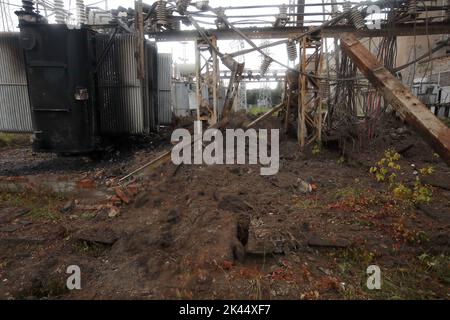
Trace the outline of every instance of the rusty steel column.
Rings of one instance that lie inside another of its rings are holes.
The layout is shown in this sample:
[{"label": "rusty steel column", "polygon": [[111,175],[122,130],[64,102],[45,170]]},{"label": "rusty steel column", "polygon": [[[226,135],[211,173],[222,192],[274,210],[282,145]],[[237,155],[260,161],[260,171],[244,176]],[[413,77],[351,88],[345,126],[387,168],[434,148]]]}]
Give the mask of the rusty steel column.
[{"label": "rusty steel column", "polygon": [[423,138],[446,163],[450,166],[450,129],[445,125],[420,101],[412,94],[410,90],[406,87],[398,80],[384,67],[382,63],[373,56],[368,49],[361,44],[353,34],[346,33],[341,36],[341,47],[373,85],[379,90],[389,104],[391,104],[404,120]]}]

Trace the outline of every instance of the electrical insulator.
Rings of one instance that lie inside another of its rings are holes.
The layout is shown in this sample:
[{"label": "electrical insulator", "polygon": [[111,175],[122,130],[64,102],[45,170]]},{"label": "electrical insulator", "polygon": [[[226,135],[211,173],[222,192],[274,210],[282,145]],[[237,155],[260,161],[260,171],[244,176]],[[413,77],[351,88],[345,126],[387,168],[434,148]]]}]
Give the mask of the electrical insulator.
[{"label": "electrical insulator", "polygon": [[77,15],[78,23],[82,24],[86,23],[86,12],[84,2],[84,0],[76,0],[76,11]]},{"label": "electrical insulator", "polygon": [[177,8],[180,14],[184,15],[186,13],[187,9],[189,6],[191,2],[191,0],[178,0],[176,3]]},{"label": "electrical insulator", "polygon": [[407,13],[413,15],[417,13],[417,0],[409,0],[407,9]]},{"label": "electrical insulator", "polygon": [[23,0],[22,3],[22,7],[26,13],[32,13],[34,10],[34,1],[32,0]]},{"label": "electrical insulator", "polygon": [[199,10],[203,11],[208,9],[209,4],[209,0],[200,0],[202,1],[197,1],[195,4],[196,8]]},{"label": "electrical insulator", "polygon": [[295,41],[290,39],[287,43],[287,52],[289,61],[295,61],[297,58],[297,47]]},{"label": "electrical insulator", "polygon": [[362,29],[365,28],[364,18],[363,17],[361,12],[356,9],[356,7],[353,7],[350,12],[350,19],[355,27],[358,29]]},{"label": "electrical insulator", "polygon": [[64,5],[63,0],[54,0],[54,12],[55,20],[57,24],[65,24],[65,20]]},{"label": "electrical insulator", "polygon": [[284,27],[287,23],[289,19],[288,15],[287,14],[287,6],[283,4],[279,8],[280,13],[276,16],[276,21],[274,22],[274,26],[277,27]]},{"label": "electrical insulator", "polygon": [[225,9],[220,7],[220,8],[217,9],[216,14],[218,18],[215,21],[215,22],[217,29],[223,29],[227,28],[227,26],[225,22],[222,17],[226,16],[225,15]]},{"label": "electrical insulator", "polygon": [[351,8],[351,3],[349,1],[345,1],[342,5],[343,9],[343,12],[350,12]]},{"label": "electrical insulator", "polygon": [[266,56],[263,61],[260,68],[260,72],[261,76],[265,75],[267,72],[271,63],[272,63],[273,59],[270,57],[268,57]]},{"label": "electrical insulator", "polygon": [[157,2],[156,13],[157,23],[158,25],[162,25],[164,26],[168,24],[168,13],[166,5],[167,5],[166,1],[162,0],[160,0]]},{"label": "electrical insulator", "polygon": [[222,29],[226,29],[227,27],[226,23],[222,20],[220,19],[216,19],[215,22],[217,29],[221,30]]}]

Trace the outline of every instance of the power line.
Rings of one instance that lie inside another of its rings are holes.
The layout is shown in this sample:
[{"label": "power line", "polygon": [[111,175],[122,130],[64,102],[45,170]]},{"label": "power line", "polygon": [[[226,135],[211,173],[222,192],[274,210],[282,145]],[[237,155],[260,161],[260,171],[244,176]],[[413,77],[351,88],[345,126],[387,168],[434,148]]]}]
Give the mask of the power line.
[{"label": "power line", "polygon": [[22,6],[20,5],[12,4],[8,2],[9,3],[1,1],[0,0],[0,4],[5,4],[3,5],[18,7],[22,8]]}]

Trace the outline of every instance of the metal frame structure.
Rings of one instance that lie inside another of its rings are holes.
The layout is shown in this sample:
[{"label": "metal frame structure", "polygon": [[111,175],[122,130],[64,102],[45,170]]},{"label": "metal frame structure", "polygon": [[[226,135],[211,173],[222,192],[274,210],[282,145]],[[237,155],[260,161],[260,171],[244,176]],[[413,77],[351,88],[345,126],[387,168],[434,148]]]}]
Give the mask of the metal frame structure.
[{"label": "metal frame structure", "polygon": [[[338,77],[337,72],[330,76],[329,64],[327,60],[327,75],[322,74],[323,56],[323,39],[330,37],[336,39],[346,32],[359,37],[383,37],[442,34],[450,34],[449,13],[448,6],[439,6],[431,1],[424,1],[419,4],[404,0],[378,1],[366,3],[331,0],[327,2],[308,4],[304,0],[290,1],[288,5],[260,5],[214,8],[208,6],[208,1],[195,2],[187,1],[157,1],[151,5],[143,4],[141,0],[137,0],[135,10],[121,11],[121,15],[111,13],[113,20],[109,25],[85,25],[89,28],[112,29],[135,33],[139,36],[140,42],[138,49],[139,79],[145,82],[144,51],[143,43],[146,36],[159,41],[173,41],[194,40],[196,45],[197,113],[198,120],[208,120],[212,126],[220,121],[218,92],[220,75],[218,59],[231,71],[230,79],[223,106],[222,118],[228,118],[238,94],[244,71],[244,63],[239,61],[239,57],[252,52],[260,52],[264,62],[272,61],[287,68],[285,122],[286,129],[291,115],[295,110],[297,138],[301,148],[321,140],[322,116],[321,86],[329,82],[349,83],[354,80]],[[299,65],[290,66],[271,57],[268,49],[273,46],[299,43],[301,56]],[[218,40],[239,38],[249,44],[250,48],[227,54],[220,52],[217,46]],[[437,134],[433,133],[433,129],[436,125],[433,120],[428,121],[422,113],[413,114],[419,126],[432,143],[439,145]],[[380,28],[368,28],[364,19],[372,15],[369,7],[376,4],[384,16],[381,20]],[[18,12],[19,17],[35,20],[44,18],[32,11],[33,0],[24,0],[24,10]],[[256,8],[278,8],[280,12],[264,14],[225,14],[235,9],[250,10]],[[376,71],[364,72],[364,64],[356,59],[349,44],[347,52],[372,82],[376,76]],[[258,46],[252,39],[282,39]],[[195,30],[179,30],[180,22],[193,26]],[[393,92],[388,100],[397,102],[401,99]],[[339,69],[340,58],[335,50],[336,71]],[[322,12],[309,12],[308,7],[319,7]],[[295,70],[297,79],[289,79],[289,72]],[[386,94],[390,89],[380,85],[381,90]],[[297,109],[290,110],[297,102]],[[208,89],[208,97],[203,93]],[[335,39],[335,49],[338,43]]]},{"label": "metal frame structure", "polygon": [[[301,59],[299,66],[299,73],[300,93],[298,97],[298,129],[297,136],[301,149],[315,142],[321,143],[322,121],[322,100],[320,88],[321,83],[315,77],[319,77],[322,72],[322,64],[323,60],[322,51],[322,41],[308,38],[303,38],[300,44]],[[307,53],[308,49],[313,51],[308,57]]]},{"label": "metal frame structure", "polygon": [[[326,26],[316,32],[316,34],[323,38],[338,38],[344,33],[352,33],[359,37],[384,37],[389,35],[402,36],[411,36],[413,24],[409,23],[405,24],[400,24],[393,27],[382,24],[380,29],[368,29],[356,30],[353,26],[343,25]],[[283,39],[297,37],[301,34],[308,32],[313,28],[306,26],[296,26],[294,27],[252,27],[238,28],[242,33],[251,39]],[[171,31],[155,33],[147,33],[158,42],[171,41],[194,41],[198,36],[197,30],[185,30],[183,31]],[[450,34],[450,24],[447,22],[432,22],[430,23],[416,23],[414,27],[416,36],[423,35]],[[213,35],[219,40],[231,40],[236,39],[236,33],[228,29],[208,29],[205,31]]]},{"label": "metal frame structure", "polygon": [[[218,102],[219,88],[219,70],[218,59],[216,51],[211,48],[209,44],[205,42],[202,38],[197,38],[195,45],[196,63],[196,84],[197,106],[197,120],[208,120],[212,124],[216,123],[219,118]],[[217,47],[217,41],[215,37],[210,37],[209,42],[215,47]],[[205,91],[209,94],[206,96],[204,95]]]},{"label": "metal frame structure", "polygon": [[341,47],[355,63],[361,71],[381,93],[392,106],[396,109],[400,116],[412,126],[429,144],[441,157],[450,166],[450,129],[443,123],[419,100],[412,94],[410,90],[406,87],[387,70],[380,61],[373,56],[368,49],[361,44],[354,35],[348,34],[344,34],[341,38]]}]

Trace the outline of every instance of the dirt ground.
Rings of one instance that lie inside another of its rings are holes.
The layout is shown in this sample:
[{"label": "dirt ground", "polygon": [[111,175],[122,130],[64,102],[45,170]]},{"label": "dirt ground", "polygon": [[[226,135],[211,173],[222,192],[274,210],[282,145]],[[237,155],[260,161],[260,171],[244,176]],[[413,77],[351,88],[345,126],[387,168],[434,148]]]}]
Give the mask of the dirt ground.
[{"label": "dirt ground", "polygon": [[[27,142],[3,145],[0,152],[0,176],[68,174],[92,179],[110,195],[105,198],[85,197],[81,194],[63,194],[37,188],[17,193],[0,191],[0,298],[5,299],[288,299],[450,299],[450,170],[419,137],[398,121],[391,121],[378,139],[346,145],[345,155],[335,142],[301,152],[295,140],[283,136],[280,145],[280,172],[273,176],[260,176],[258,165],[184,165],[177,167],[169,163],[151,170],[127,187],[117,190],[117,179],[169,148],[166,136],[153,137],[151,147],[147,141],[135,143],[136,147],[113,150],[103,159],[93,160],[87,157],[62,158],[52,155],[33,154]],[[400,153],[400,159],[391,161],[399,167],[394,178],[412,191],[419,175],[423,192],[414,195],[402,193],[387,181],[376,181],[376,172],[370,173],[390,147]],[[68,265],[79,265],[82,289],[69,291],[66,287]],[[376,264],[381,270],[381,290],[368,290],[366,268]],[[272,127],[273,118],[260,127]]]}]

